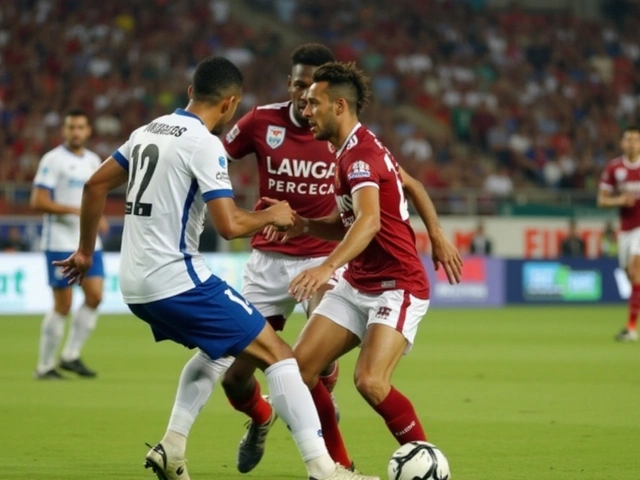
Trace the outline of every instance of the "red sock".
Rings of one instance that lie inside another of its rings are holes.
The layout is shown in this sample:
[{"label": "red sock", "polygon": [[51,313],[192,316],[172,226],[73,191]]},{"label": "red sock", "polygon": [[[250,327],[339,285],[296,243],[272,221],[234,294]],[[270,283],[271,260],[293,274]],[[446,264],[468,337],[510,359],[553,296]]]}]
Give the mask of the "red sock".
[{"label": "red sock", "polygon": [[272,407],[261,395],[261,391],[259,383],[254,378],[253,383],[253,390],[247,390],[248,396],[244,398],[232,398],[228,397],[230,404],[237,410],[244,413],[251,418],[254,423],[261,425],[265,423],[270,419],[272,411]]},{"label": "red sock", "polygon": [[632,291],[631,295],[629,299],[629,316],[627,325],[627,329],[632,330],[636,330],[637,321],[640,308],[640,284],[634,284],[632,287]]},{"label": "red sock", "polygon": [[373,407],[377,413],[383,417],[388,428],[400,444],[403,445],[412,441],[425,441],[427,440],[422,426],[410,401],[392,386],[390,391],[386,398],[378,405]]},{"label": "red sock", "polygon": [[328,375],[320,375],[320,380],[329,392],[332,393],[338,380],[339,372],[339,365],[336,360],[331,366],[333,367]]},{"label": "red sock", "polygon": [[337,423],[335,411],[331,397],[328,391],[322,382],[318,382],[316,386],[311,391],[312,396],[320,418],[323,433],[323,437],[329,453],[333,460],[348,468],[350,467],[352,462],[349,457]]}]

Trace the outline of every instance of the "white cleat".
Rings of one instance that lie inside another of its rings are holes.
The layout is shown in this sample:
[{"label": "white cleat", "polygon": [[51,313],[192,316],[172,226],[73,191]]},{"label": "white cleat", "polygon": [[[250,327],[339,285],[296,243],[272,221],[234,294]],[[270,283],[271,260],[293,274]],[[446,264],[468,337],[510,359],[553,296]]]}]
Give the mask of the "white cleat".
[{"label": "white cleat", "polygon": [[[352,471],[345,468],[341,465],[337,464],[337,467],[334,473],[330,476],[322,480],[382,480],[377,476],[369,476],[363,475],[356,471]],[[319,480],[314,477],[309,477],[309,480]]]},{"label": "white cleat", "polygon": [[626,328],[616,335],[615,339],[619,342],[634,342],[638,341],[638,334],[637,330],[631,330]]},{"label": "white cleat", "polygon": [[144,465],[145,469],[150,467],[159,480],[190,480],[186,465],[186,460],[182,457],[173,457],[168,455],[163,445],[159,443],[155,446],[147,445],[152,449],[147,453]]}]

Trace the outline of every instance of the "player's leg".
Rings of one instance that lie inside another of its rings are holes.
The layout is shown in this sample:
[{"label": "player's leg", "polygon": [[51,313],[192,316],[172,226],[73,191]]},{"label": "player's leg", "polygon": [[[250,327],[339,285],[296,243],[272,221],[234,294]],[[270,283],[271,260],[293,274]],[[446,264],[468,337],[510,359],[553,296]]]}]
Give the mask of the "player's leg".
[{"label": "player's leg", "polygon": [[[267,397],[262,395],[260,384],[254,376],[256,368],[252,362],[242,358],[236,358],[224,375],[221,382],[227,398],[234,409],[243,413],[250,418],[246,431],[239,443],[236,460],[237,469],[242,473],[247,473],[254,469],[260,462],[265,452],[266,440],[269,431],[277,419],[277,415]],[[266,319],[272,325],[284,325],[284,316],[274,316]],[[271,323],[270,318],[276,322]]]},{"label": "player's leg", "polygon": [[628,318],[626,326],[616,336],[616,340],[623,342],[637,341],[638,337],[637,330],[637,324],[638,314],[640,310],[640,243],[639,232],[634,230],[630,232],[621,232],[619,238],[619,260],[621,267],[625,268],[631,285],[631,293],[628,302]]},{"label": "player's leg", "polygon": [[383,293],[372,302],[369,317],[369,325],[363,341],[354,376],[355,386],[364,398],[385,421],[388,428],[401,445],[411,441],[425,441],[426,437],[420,421],[411,402],[391,385],[391,376],[402,356],[413,344],[418,325],[428,308],[428,301],[415,298],[405,291],[397,290]]},{"label": "player's leg", "polygon": [[[338,380],[339,374],[339,364],[337,360],[325,367],[318,377],[330,393],[332,393]],[[335,281],[322,286],[318,291],[309,301],[307,307],[307,315],[309,319],[317,307],[320,303],[326,292],[333,289],[335,285]],[[334,398],[334,407],[336,407],[336,414],[337,412],[337,406]]]},{"label": "player's leg", "polygon": [[301,333],[297,343],[294,348],[294,354],[299,363],[304,381],[310,389],[320,418],[327,447],[333,459],[345,467],[350,467],[352,464],[340,432],[331,395],[322,382],[319,381],[320,374],[326,366],[357,346],[366,328],[367,316],[349,299],[354,290],[343,280],[332,290],[327,292],[322,303],[318,306]]},{"label": "player's leg", "polygon": [[[264,455],[267,434],[277,418],[276,414],[270,403],[261,393],[260,385],[254,376],[255,366],[245,359],[237,358],[226,372],[221,382],[226,395],[231,405],[251,419],[239,444],[237,455],[237,468],[242,473],[247,473],[255,468]],[[242,295],[257,311],[261,313],[276,331],[283,330],[286,319],[292,312],[295,304],[288,292],[288,284],[286,275],[276,275],[285,271],[285,260],[282,256],[254,250],[244,270]]]},{"label": "player's leg", "polygon": [[[379,477],[367,477],[347,470],[341,466],[337,468],[328,452],[323,437],[325,433],[321,427],[321,423],[309,390],[302,380],[300,369],[288,345],[276,335],[275,331],[267,324],[260,334],[239,356],[248,359],[264,370],[274,408],[287,425],[306,465],[309,476],[312,480],[331,479],[375,480]],[[317,376],[322,368],[320,368],[315,376],[317,383]],[[322,356],[320,351],[317,356]]]},{"label": "player's leg", "polygon": [[45,258],[48,275],[48,282],[53,292],[53,308],[45,314],[41,326],[39,345],[39,356],[35,376],[39,379],[60,379],[64,378],[55,368],[55,356],[63,337],[65,320],[71,308],[72,300],[72,289],[62,274],[61,268],[52,266],[52,261],[62,260],[68,257],[71,253],[63,252],[45,252]]},{"label": "player's leg", "polygon": [[65,320],[71,308],[72,300],[72,287],[52,287],[54,308],[45,314],[41,326],[39,346],[39,354],[37,367],[35,375],[37,379],[60,379],[64,378],[55,368],[56,363],[55,361],[56,353],[61,343],[64,332]]},{"label": "player's leg", "polygon": [[96,372],[87,367],[81,359],[81,351],[96,326],[98,317],[98,308],[102,300],[104,279],[104,272],[102,252],[94,252],[93,263],[81,285],[85,300],[72,317],[69,332],[61,357],[60,368],[77,374],[82,377],[91,378],[96,377]]}]

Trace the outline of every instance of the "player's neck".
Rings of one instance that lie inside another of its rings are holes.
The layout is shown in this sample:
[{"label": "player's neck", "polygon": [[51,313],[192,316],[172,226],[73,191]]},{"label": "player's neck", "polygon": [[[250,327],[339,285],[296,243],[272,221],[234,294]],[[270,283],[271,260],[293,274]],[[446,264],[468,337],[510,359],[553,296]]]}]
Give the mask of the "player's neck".
[{"label": "player's neck", "polygon": [[84,146],[77,147],[73,147],[69,144],[65,142],[64,146],[67,150],[75,155],[79,156],[83,156],[84,152]]},{"label": "player's neck", "polygon": [[199,117],[207,129],[207,130],[211,131],[216,125],[222,116],[217,109],[212,109],[211,107],[200,104],[191,100],[185,109],[185,111],[189,112]]},{"label": "player's neck", "polygon": [[638,162],[640,162],[640,155],[634,156],[627,155],[625,154],[624,158],[630,163],[634,164]]},{"label": "player's neck", "polygon": [[330,139],[330,142],[337,148],[335,149],[340,149],[344,144],[353,131],[356,126],[359,122],[358,118],[354,116],[343,122],[340,125],[335,139]]}]

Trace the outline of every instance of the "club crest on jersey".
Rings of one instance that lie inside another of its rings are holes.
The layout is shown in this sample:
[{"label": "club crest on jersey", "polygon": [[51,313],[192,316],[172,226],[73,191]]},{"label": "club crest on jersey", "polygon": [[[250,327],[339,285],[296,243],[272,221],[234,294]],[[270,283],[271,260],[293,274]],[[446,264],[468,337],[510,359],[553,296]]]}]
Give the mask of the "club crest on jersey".
[{"label": "club crest on jersey", "polygon": [[349,169],[348,176],[347,174],[349,180],[365,178],[370,178],[371,174],[369,165],[365,162],[361,160],[358,160],[351,165]]},{"label": "club crest on jersey", "polygon": [[274,150],[283,144],[285,138],[286,128],[277,126],[269,125],[267,130],[266,139],[267,144]]},{"label": "club crest on jersey", "polygon": [[615,179],[619,182],[623,182],[627,177],[627,170],[623,168],[619,168],[614,171],[614,173]]}]

